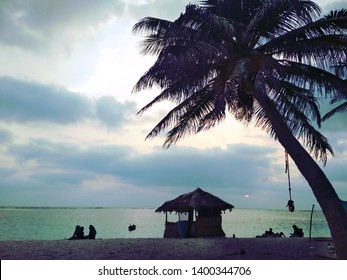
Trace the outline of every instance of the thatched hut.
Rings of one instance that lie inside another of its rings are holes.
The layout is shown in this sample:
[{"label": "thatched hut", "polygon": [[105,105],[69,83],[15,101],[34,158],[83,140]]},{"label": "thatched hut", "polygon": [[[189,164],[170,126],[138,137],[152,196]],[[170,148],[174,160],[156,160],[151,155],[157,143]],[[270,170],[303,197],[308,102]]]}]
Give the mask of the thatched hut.
[{"label": "thatched hut", "polygon": [[[213,195],[198,188],[190,193],[183,194],[172,200],[166,202],[155,211],[158,212],[164,212],[166,215],[164,237],[199,237],[226,236],[222,228],[222,220],[221,213],[227,210],[231,211],[234,206]],[[177,222],[168,222],[168,218],[167,214],[173,212],[178,213],[179,221]]]}]

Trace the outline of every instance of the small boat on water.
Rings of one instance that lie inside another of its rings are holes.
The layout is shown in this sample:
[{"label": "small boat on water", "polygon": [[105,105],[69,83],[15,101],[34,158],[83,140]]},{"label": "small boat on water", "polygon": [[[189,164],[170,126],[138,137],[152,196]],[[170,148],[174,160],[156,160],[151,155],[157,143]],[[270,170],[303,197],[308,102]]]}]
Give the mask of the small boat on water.
[{"label": "small boat on water", "polygon": [[129,231],[133,231],[136,230],[136,225],[132,224],[134,225],[129,225],[128,229]]}]

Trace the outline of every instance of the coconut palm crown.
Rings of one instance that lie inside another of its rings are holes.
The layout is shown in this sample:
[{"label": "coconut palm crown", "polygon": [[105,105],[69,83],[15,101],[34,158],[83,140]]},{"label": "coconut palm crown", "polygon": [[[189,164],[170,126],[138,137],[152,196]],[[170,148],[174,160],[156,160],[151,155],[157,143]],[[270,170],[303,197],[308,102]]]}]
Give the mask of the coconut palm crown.
[{"label": "coconut palm crown", "polygon": [[[294,0],[251,1],[254,5],[248,5],[243,15],[236,17],[234,13],[229,16],[227,11],[232,9],[223,5],[231,1],[213,0],[215,1],[202,1],[200,5],[188,5],[184,13],[175,21],[147,17],[139,21],[133,28],[134,32],[146,35],[142,42],[142,54],[158,56],[156,62],[138,81],[133,91],[137,92],[157,86],[162,91],[138,113],[143,113],[157,103],[167,100],[174,102],[174,106],[152,130],[147,137],[154,137],[167,130],[164,146],[168,147],[187,135],[207,130],[225,120],[228,111],[237,121],[261,127],[281,143],[291,156],[311,187],[327,219],[333,238],[342,242],[338,244],[340,257],[347,257],[347,241],[342,241],[342,233],[347,234],[347,219],[331,184],[324,174],[307,152],[326,163],[328,154],[334,152],[328,141],[317,129],[321,123],[321,117],[319,109],[319,98],[346,98],[346,82],[335,68],[346,63],[347,53],[347,10],[336,11],[320,18],[320,7],[312,1]],[[241,1],[242,7],[246,1]],[[343,217],[346,221],[341,223]]]}]

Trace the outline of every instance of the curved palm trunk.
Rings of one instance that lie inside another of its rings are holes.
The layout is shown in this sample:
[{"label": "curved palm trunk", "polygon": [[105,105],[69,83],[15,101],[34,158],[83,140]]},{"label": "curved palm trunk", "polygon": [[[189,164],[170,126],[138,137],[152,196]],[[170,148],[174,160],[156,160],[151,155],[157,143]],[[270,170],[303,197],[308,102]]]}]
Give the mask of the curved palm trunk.
[{"label": "curved palm trunk", "polygon": [[281,116],[269,98],[264,94],[257,94],[255,97],[266,113],[270,121],[279,141],[287,151],[310,186],[326,218],[334,244],[337,256],[340,259],[347,259],[347,215],[345,212],[341,202],[332,185],[324,173],[316,162],[302,146],[287,127],[283,121]]}]

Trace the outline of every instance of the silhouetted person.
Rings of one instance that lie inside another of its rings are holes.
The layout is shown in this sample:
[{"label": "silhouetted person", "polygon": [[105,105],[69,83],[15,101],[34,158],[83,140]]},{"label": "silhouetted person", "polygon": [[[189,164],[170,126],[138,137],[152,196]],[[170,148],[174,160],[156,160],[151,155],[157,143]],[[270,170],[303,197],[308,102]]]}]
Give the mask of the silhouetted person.
[{"label": "silhouetted person", "polygon": [[291,235],[291,237],[303,237],[304,235],[303,231],[300,227],[299,229],[296,225],[294,225],[292,226],[294,231]]},{"label": "silhouetted person", "polygon": [[89,228],[89,235],[85,238],[91,239],[95,239],[97,231],[96,233],[96,231],[95,227],[92,225],[90,225]]},{"label": "silhouetted person", "polygon": [[83,231],[83,227],[82,227],[78,225],[76,225],[75,230],[73,234],[69,239],[70,240],[78,239],[82,239],[84,234]]},{"label": "silhouetted person", "polygon": [[81,226],[80,235],[78,239],[84,239],[84,228],[85,227]]},{"label": "silhouetted person", "polygon": [[263,234],[264,238],[265,237],[274,235],[274,233],[272,229],[273,228],[269,228],[269,230],[264,232],[266,233]]},{"label": "silhouetted person", "polygon": [[282,232],[278,233],[276,233],[272,236],[275,237],[285,237],[284,233]]}]

